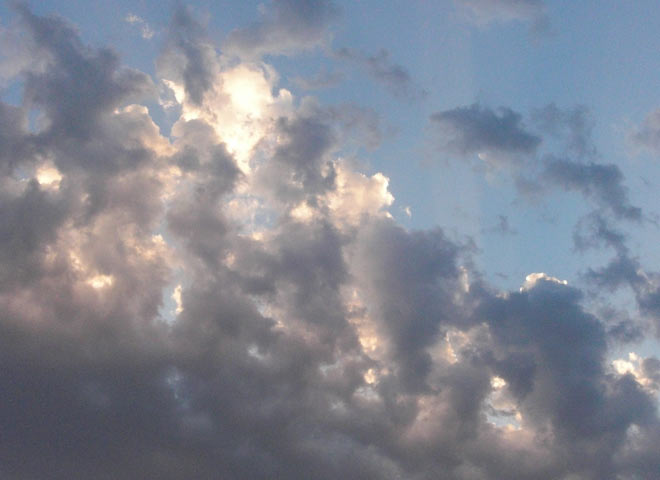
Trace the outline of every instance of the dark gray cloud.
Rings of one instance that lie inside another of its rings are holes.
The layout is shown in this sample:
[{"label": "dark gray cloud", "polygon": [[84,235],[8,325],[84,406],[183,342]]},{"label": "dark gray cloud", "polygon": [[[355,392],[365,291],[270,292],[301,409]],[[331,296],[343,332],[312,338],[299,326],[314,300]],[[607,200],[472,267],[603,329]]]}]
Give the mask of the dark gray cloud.
[{"label": "dark gray cloud", "polygon": [[153,84],[148,76],[135,70],[121,67],[117,56],[112,50],[105,48],[95,51],[83,45],[77,37],[73,28],[58,17],[37,17],[24,6],[18,5],[17,9],[34,46],[34,55],[43,56],[48,66],[43,70],[25,72],[24,93],[24,103],[29,107],[43,110],[48,119],[48,125],[43,135],[61,139],[88,140],[96,129],[104,113],[110,112],[128,100],[143,97],[153,89]]},{"label": "dark gray cloud", "polygon": [[328,154],[337,147],[335,142],[336,130],[321,117],[311,114],[290,120],[283,118],[278,120],[277,127],[282,139],[273,156],[273,161],[260,167],[257,175],[266,190],[272,192],[278,200],[291,204],[307,199],[314,203],[313,195],[320,194],[333,188],[335,180],[335,172],[333,164],[329,160]]},{"label": "dark gray cloud", "polygon": [[157,63],[159,74],[167,79],[176,81],[184,86],[186,94],[194,104],[200,104],[206,91],[211,88],[212,83],[215,73],[215,48],[206,37],[206,33],[202,25],[194,18],[190,9],[179,6],[173,16],[169,32],[169,37],[164,50]]},{"label": "dark gray cloud", "polygon": [[[610,321],[587,311],[582,292],[543,275],[529,278],[523,289],[503,293],[488,285],[473,266],[470,247],[451,239],[443,230],[408,231],[378,210],[365,208],[349,223],[346,211],[369,199],[364,184],[385,179],[362,175],[335,159],[344,142],[368,114],[347,108],[293,107],[268,123],[268,133],[255,148],[253,169],[241,168],[216,128],[201,118],[179,118],[170,138],[163,138],[144,107],[129,104],[154,83],[145,75],[124,69],[111,51],[86,47],[66,21],[21,10],[26,37],[48,58],[43,69],[22,72],[26,98],[44,113],[45,129],[28,133],[23,109],[1,105],[0,120],[12,126],[0,140],[0,320],[0,426],[0,474],[3,478],[112,479],[365,479],[466,480],[651,477],[658,467],[658,420],[651,394],[634,376],[607,369]],[[467,122],[462,154],[496,150],[532,154],[540,141],[524,129],[517,113],[471,107],[451,112],[444,121]],[[172,23],[181,76],[194,106],[205,109],[217,58],[206,48],[195,24]],[[622,188],[618,173],[588,165],[557,178],[615,211],[600,190]],[[658,311],[657,276],[639,273],[633,283],[644,311]],[[594,218],[588,226],[615,248],[623,243],[613,227]],[[657,359],[648,358],[639,367],[651,384],[657,384]],[[255,202],[271,215],[260,222],[250,222]],[[38,87],[61,94],[44,97]],[[292,214],[301,205],[307,209],[304,215]],[[335,200],[349,190],[345,204]],[[627,206],[625,190],[617,200]],[[70,83],[79,71],[85,78]]]},{"label": "dark gray cloud", "polygon": [[[490,326],[495,339],[493,352],[496,371],[509,385],[525,418],[540,425],[549,421],[554,431],[556,453],[563,457],[587,478],[612,478],[615,468],[611,454],[619,449],[625,440],[626,431],[631,424],[647,424],[655,421],[655,408],[651,399],[630,376],[615,379],[608,375],[603,365],[606,351],[606,334],[601,321],[584,311],[580,305],[580,293],[575,289],[547,280],[537,280],[533,288],[502,298],[493,298],[482,302],[477,312]],[[508,365],[518,365],[515,369]]]},{"label": "dark gray cloud", "polygon": [[369,55],[353,49],[345,48],[341,48],[335,52],[335,56],[340,59],[353,62],[365,69],[368,74],[375,80],[383,85],[393,95],[404,99],[417,100],[427,95],[427,92],[416,86],[407,69],[401,65],[397,64],[391,62],[389,52],[384,49],[373,55]]},{"label": "dark gray cloud", "polygon": [[[458,246],[449,241],[441,230],[408,234],[403,229],[388,222],[377,222],[364,229],[358,241],[358,253],[356,259],[357,275],[363,276],[369,297],[394,343],[395,354],[401,363],[401,372],[396,372],[403,384],[414,390],[424,390],[427,376],[431,368],[431,357],[425,349],[435,342],[442,326],[452,315],[452,295],[458,288],[458,272],[457,259],[459,252]],[[414,305],[409,303],[410,298],[416,299]],[[460,319],[457,314],[453,321]]]},{"label": "dark gray cloud", "polygon": [[526,128],[519,113],[504,107],[495,110],[476,104],[435,113],[431,117],[432,125],[437,131],[443,148],[453,153],[463,156],[468,156],[481,154],[486,160],[490,157],[499,162],[515,162],[520,156],[533,154],[541,143],[541,138],[529,132]]},{"label": "dark gray cloud", "polygon": [[339,8],[330,0],[313,1],[309,0],[272,0],[261,13],[263,18],[248,27],[232,31],[225,42],[224,51],[246,58],[255,58],[268,54],[285,54],[316,47],[320,45],[326,40],[328,27],[339,15]]},{"label": "dark gray cloud", "polygon": [[26,110],[21,108],[10,105],[0,102],[0,173],[7,173],[11,171],[18,165],[31,159],[36,149],[28,131],[28,116]]},{"label": "dark gray cloud", "polygon": [[542,174],[542,178],[566,190],[576,190],[593,199],[598,204],[607,209],[616,217],[631,220],[641,220],[642,212],[640,208],[629,204],[627,196],[627,190],[623,183],[624,176],[615,164],[603,164],[591,162],[587,163],[580,163],[569,160],[549,157],[545,163],[545,170]]}]

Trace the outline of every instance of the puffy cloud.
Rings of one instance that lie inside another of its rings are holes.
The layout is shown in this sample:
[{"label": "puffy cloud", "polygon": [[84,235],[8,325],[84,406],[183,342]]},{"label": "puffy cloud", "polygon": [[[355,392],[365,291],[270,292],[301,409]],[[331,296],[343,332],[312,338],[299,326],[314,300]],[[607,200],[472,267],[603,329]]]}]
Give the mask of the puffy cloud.
[{"label": "puffy cloud", "polygon": [[40,133],[44,137],[51,137],[61,142],[68,140],[83,141],[90,139],[98,124],[124,102],[142,97],[151,91],[153,85],[149,77],[141,72],[121,67],[117,55],[110,49],[93,50],[83,45],[70,25],[56,17],[38,17],[23,6],[18,6],[22,21],[34,47],[34,55],[44,59],[46,65],[44,69],[30,70],[24,73],[24,103],[29,107],[42,110],[46,117],[46,125]]},{"label": "puffy cloud", "polygon": [[173,15],[168,44],[158,60],[158,69],[161,76],[171,81],[175,81],[184,89],[186,97],[194,104],[198,105],[202,102],[204,94],[211,88],[211,84],[217,71],[215,48],[207,39],[203,28],[187,8],[180,6]]},{"label": "puffy cloud", "polygon": [[[0,369],[1,476],[9,478],[64,478],[391,479],[608,478],[652,472],[657,465],[657,418],[652,395],[657,389],[657,361],[651,357],[614,368],[608,360],[609,331],[606,320],[587,310],[581,291],[545,274],[530,274],[522,289],[503,293],[485,282],[471,259],[471,246],[454,240],[441,229],[407,231],[387,213],[394,200],[384,173],[361,173],[356,162],[341,155],[348,142],[370,142],[374,118],[353,106],[323,107],[311,100],[298,101],[278,86],[276,73],[266,64],[224,63],[199,27],[184,11],[177,11],[158,71],[162,84],[173,92],[175,121],[171,135],[163,136],[146,107],[134,103],[155,83],[146,75],[123,68],[114,52],[86,47],[66,21],[20,9],[25,34],[44,62],[22,70],[26,100],[43,112],[44,127],[30,133],[23,108],[0,104],[0,118],[8,127],[0,142]],[[456,139],[459,153],[500,152],[532,154],[539,143],[513,111],[467,107],[437,119],[465,129]],[[638,273],[640,305],[655,308],[654,275]],[[604,175],[614,192],[621,179]],[[266,22],[255,27],[270,33],[274,24]]]}]

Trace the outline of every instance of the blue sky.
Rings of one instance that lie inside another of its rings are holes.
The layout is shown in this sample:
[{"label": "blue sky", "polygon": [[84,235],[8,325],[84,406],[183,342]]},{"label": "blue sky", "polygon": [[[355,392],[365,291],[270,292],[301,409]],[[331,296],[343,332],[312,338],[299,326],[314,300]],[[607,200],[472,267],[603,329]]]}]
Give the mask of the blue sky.
[{"label": "blue sky", "polygon": [[301,478],[638,480],[655,478],[660,470],[658,396],[660,389],[660,212],[657,206],[660,147],[660,12],[656,2],[514,0],[370,1],[294,0],[173,2],[55,1],[0,4],[0,313],[0,381],[9,386],[0,396],[0,425],[10,442],[0,444],[0,476],[8,478]]}]

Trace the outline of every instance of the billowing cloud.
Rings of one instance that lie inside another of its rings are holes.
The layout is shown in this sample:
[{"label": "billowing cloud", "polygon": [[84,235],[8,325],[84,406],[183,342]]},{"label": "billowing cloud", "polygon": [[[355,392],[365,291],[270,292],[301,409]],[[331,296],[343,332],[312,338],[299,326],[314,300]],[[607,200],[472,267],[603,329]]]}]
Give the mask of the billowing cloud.
[{"label": "billowing cloud", "polygon": [[164,78],[177,81],[183,86],[186,95],[194,104],[201,104],[204,93],[210,88],[216,72],[216,55],[214,46],[208,42],[203,28],[187,8],[180,6],[173,15],[168,44],[158,61],[159,74]]},{"label": "billowing cloud", "polygon": [[[362,172],[351,143],[368,143],[374,122],[368,111],[346,105],[324,106],[312,99],[299,100],[279,86],[275,70],[267,64],[224,62],[187,10],[176,11],[158,68],[158,80],[122,66],[113,50],[86,47],[66,20],[39,16],[20,6],[21,30],[38,60],[16,71],[24,91],[21,107],[0,102],[0,160],[0,418],[0,475],[4,478],[323,479],[590,479],[641,478],[658,465],[657,358],[628,357],[613,364],[608,355],[613,336],[608,319],[593,311],[581,290],[549,274],[531,273],[520,288],[503,291],[487,283],[475,264],[471,242],[457,240],[443,229],[407,230],[388,211],[395,201],[383,172]],[[527,131],[517,113],[474,106],[436,114],[435,122],[450,132],[456,154],[534,154],[541,140]],[[606,196],[628,207],[618,170],[592,163],[557,167],[556,181],[592,197],[615,218],[626,217]],[[163,134],[140,99],[155,94],[157,83],[170,92],[170,111],[177,116],[168,136]],[[650,313],[660,306],[656,274],[639,271],[634,282],[640,306]],[[41,116],[38,128],[28,128],[27,107]],[[588,228],[616,231],[594,219]]]}]

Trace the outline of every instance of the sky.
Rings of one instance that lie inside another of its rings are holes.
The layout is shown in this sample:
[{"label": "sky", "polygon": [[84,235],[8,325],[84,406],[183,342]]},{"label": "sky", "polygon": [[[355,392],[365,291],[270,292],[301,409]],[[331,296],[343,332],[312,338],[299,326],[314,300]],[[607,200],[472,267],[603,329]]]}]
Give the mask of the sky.
[{"label": "sky", "polygon": [[160,479],[651,480],[660,473],[660,272],[658,187],[660,183],[660,12],[655,1],[446,0],[376,1],[290,0],[185,2],[54,0],[0,3],[0,478],[11,480],[64,479]]}]

